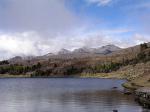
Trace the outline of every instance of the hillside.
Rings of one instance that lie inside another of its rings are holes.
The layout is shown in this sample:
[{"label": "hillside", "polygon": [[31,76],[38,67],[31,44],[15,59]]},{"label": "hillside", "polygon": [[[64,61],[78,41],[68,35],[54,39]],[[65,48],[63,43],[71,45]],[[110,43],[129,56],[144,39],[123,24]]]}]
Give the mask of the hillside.
[{"label": "hillside", "polygon": [[121,50],[122,49],[117,46],[113,45],[107,45],[105,46],[94,48],[84,47],[76,49],[75,49],[72,51],[71,51],[67,49],[62,49],[58,52],[54,54],[53,53],[49,53],[43,56],[35,57],[35,59],[43,59],[41,60],[50,59],[66,59],[81,58],[85,58],[89,57],[102,56],[106,55],[111,54],[114,52]]},{"label": "hillside", "polygon": [[[124,86],[128,86],[134,85],[145,86],[150,86],[149,82],[150,78],[149,74],[150,66],[150,43],[145,43],[140,45],[124,49],[121,49],[115,46],[112,47],[112,45],[104,46],[100,48],[84,48],[77,49],[73,51],[72,52],[67,50],[63,49],[56,55],[54,55],[50,53],[46,55],[37,57],[33,57],[23,58],[18,56],[13,58],[9,60],[1,61],[0,64],[0,71],[1,77],[9,77],[9,74],[12,78],[13,76],[32,77],[84,77],[90,77],[111,78],[125,78],[132,82]],[[104,53],[109,50],[109,51],[112,51],[108,53]],[[98,55],[94,55],[95,51]]]}]

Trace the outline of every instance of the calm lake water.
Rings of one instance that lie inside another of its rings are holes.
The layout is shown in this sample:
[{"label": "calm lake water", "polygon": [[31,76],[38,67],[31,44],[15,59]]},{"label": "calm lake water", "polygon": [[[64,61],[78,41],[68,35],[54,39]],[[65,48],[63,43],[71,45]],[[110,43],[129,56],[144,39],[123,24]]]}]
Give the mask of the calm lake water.
[{"label": "calm lake water", "polygon": [[[17,79],[0,79],[0,112],[112,112],[112,110],[116,109],[120,112],[150,112],[149,110],[145,110],[135,102],[133,96],[124,95],[123,93],[123,89],[120,85],[124,82],[123,80],[103,79],[89,79],[67,78],[41,78],[27,79],[29,78],[24,79],[20,79],[16,78]],[[119,88],[115,89],[112,89],[114,86]]]}]

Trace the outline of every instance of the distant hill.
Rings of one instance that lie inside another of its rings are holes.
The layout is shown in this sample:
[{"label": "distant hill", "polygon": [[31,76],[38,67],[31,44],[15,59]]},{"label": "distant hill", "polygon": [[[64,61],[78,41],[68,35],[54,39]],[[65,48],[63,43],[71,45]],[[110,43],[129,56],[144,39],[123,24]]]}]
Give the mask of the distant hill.
[{"label": "distant hill", "polygon": [[64,49],[59,52],[63,52],[61,53],[57,53],[60,54],[70,54],[68,53],[73,54],[109,54],[116,51],[120,50],[122,49],[114,45],[105,45],[107,46],[97,47],[99,48],[94,48],[84,47],[76,49],[73,51],[72,52],[68,50]]},{"label": "distant hill", "polygon": [[[100,60],[104,58],[105,56],[118,58],[120,60],[123,58],[134,58],[140,51],[140,47],[139,45],[123,49],[117,46],[113,45],[108,45],[104,46],[95,48],[84,47],[76,49],[75,49],[72,51],[65,49],[61,49],[58,53],[54,54],[53,53],[49,53],[42,56],[30,57],[32,56],[24,57],[17,56],[8,60],[12,63],[19,62],[24,62],[26,60],[30,60],[31,64],[33,62],[35,63],[39,61],[43,61],[51,59],[53,60],[54,59],[66,59],[83,58],[94,58]],[[150,46],[150,43],[147,43],[148,46]]]},{"label": "distant hill", "polygon": [[109,54],[113,52],[121,50],[121,48],[117,46],[113,45],[105,45],[107,46],[103,46],[99,48],[96,48],[94,51],[94,53],[101,54]]},{"label": "distant hill", "polygon": [[0,73],[3,74],[29,74],[33,77],[40,76],[55,76],[76,75],[74,76],[79,75],[83,73],[88,73],[92,74],[99,73],[106,73],[110,72],[115,71],[125,66],[131,65],[135,65],[139,63],[146,62],[150,60],[150,43],[146,43],[148,44],[143,44],[124,49],[122,49],[114,45],[110,45],[104,46],[97,48],[89,48],[85,47],[77,49],[73,51],[65,50],[67,49],[62,49],[56,54],[49,53],[45,55],[41,56],[27,58],[23,58],[19,56],[9,59],[8,62],[4,61],[5,62],[1,62],[0,69]]},{"label": "distant hill", "polygon": [[82,53],[85,54],[83,53],[97,54],[105,54],[103,55],[108,54],[109,54],[116,51],[117,51],[122,49],[114,45],[107,45],[105,46],[104,46],[96,48],[89,48],[85,47],[77,49],[74,50],[73,53]]},{"label": "distant hill", "polygon": [[12,62],[19,62],[23,60],[24,59],[20,56],[15,56],[17,57],[10,58],[9,61]]},{"label": "distant hill", "polygon": [[46,58],[44,59],[51,58],[64,59],[75,58],[88,57],[97,56],[110,54],[117,51],[121,50],[122,49],[114,45],[105,45],[107,46],[97,47],[99,48],[94,48],[84,47],[76,49],[72,51],[65,49],[61,49],[58,53],[54,54],[53,53],[49,53],[45,55],[38,57],[40,60],[40,58],[42,59]]},{"label": "distant hill", "polygon": [[66,49],[62,49],[56,54],[61,55],[66,54],[70,54],[72,52]]}]

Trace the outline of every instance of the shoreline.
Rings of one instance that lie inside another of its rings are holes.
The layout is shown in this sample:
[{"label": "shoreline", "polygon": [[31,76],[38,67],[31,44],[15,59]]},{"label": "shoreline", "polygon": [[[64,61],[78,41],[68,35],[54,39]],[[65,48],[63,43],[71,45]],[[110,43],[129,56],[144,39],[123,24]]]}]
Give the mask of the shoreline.
[{"label": "shoreline", "polygon": [[17,75],[3,74],[4,75],[0,74],[0,79],[15,78],[81,78],[86,79],[86,78],[105,79],[113,79],[118,80],[116,79],[121,80],[126,80],[126,82],[120,85],[125,89],[128,89],[126,90],[128,91],[123,93],[128,95],[133,94],[136,98],[136,93],[135,95],[136,90],[144,86],[140,86],[133,83],[129,80],[126,78],[121,77],[117,77],[109,73],[110,74],[92,74],[94,75],[88,74],[82,74],[78,76],[73,76],[67,77],[65,76],[61,77],[63,76],[59,77],[61,76],[49,77],[31,77],[31,75]]},{"label": "shoreline", "polygon": [[16,75],[4,74],[0,74],[0,79],[7,78],[31,78],[31,75]]},{"label": "shoreline", "polygon": [[[97,74],[87,74],[75,75],[77,76],[73,75],[69,76],[70,77],[66,76],[58,76],[60,75],[52,76],[46,76],[40,77],[42,76],[37,77],[33,77],[30,75],[16,75],[4,74],[0,74],[0,79],[9,78],[92,78],[107,79],[119,79],[126,80],[126,82],[122,84],[123,87],[127,89],[135,90],[141,87],[145,87],[141,85],[138,85],[138,84],[131,82],[133,81],[127,80],[129,79],[122,76],[119,74],[119,75],[116,73],[99,73]],[[118,75],[113,75],[116,74]]]},{"label": "shoreline", "polygon": [[40,77],[42,76],[36,76],[29,74],[21,74],[17,75],[7,74],[0,74],[0,78],[94,78],[111,79],[120,79],[127,80],[126,83],[122,84],[123,87],[128,89],[135,90],[141,87],[150,87],[150,62],[145,62],[147,63],[139,63],[133,66],[134,65],[130,65],[122,67],[116,71],[112,71],[109,73],[83,73],[68,75],[58,75],[44,76]]}]

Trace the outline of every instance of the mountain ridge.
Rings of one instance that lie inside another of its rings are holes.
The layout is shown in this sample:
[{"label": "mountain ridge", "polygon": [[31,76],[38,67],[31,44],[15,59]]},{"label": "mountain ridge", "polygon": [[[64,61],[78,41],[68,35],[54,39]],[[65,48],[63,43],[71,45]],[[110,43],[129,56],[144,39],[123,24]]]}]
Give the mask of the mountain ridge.
[{"label": "mountain ridge", "polygon": [[108,45],[104,46],[95,48],[87,47],[83,47],[72,50],[74,51],[67,50],[69,49],[64,49],[64,48],[59,51],[57,51],[59,52],[50,56],[56,56],[57,57],[58,56],[59,58],[59,55],[66,55],[67,56],[68,55],[73,56],[73,54],[75,58],[77,56],[78,58],[78,54],[80,57],[80,55],[84,56],[83,55],[87,56],[86,55],[88,56],[89,54],[90,56],[95,54],[98,55],[99,54],[100,55],[104,55],[111,54],[111,53],[116,51],[121,50],[121,48],[117,46],[113,45]]},{"label": "mountain ridge", "polygon": [[29,56],[24,57],[18,56],[14,57],[8,60],[12,61],[17,62],[24,60],[40,59],[38,60],[43,59],[56,58],[60,59],[59,58],[61,59],[72,58],[87,57],[106,55],[110,54],[117,51],[121,50],[121,48],[115,45],[110,44],[105,46],[93,48],[87,47],[83,47],[75,49],[72,51],[69,50],[64,48],[60,50],[56,53],[51,53],[51,52],[41,56],[31,56],[33,57]]}]

